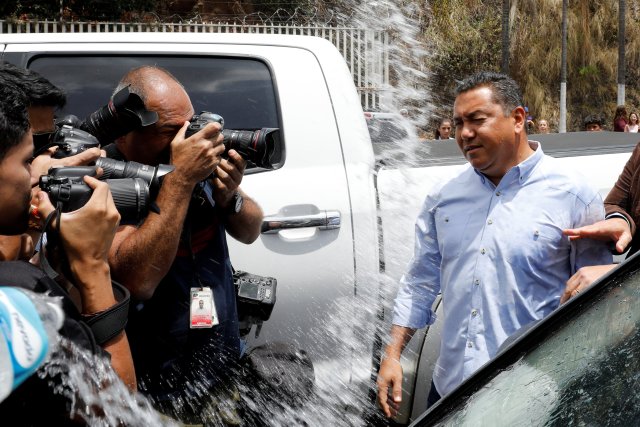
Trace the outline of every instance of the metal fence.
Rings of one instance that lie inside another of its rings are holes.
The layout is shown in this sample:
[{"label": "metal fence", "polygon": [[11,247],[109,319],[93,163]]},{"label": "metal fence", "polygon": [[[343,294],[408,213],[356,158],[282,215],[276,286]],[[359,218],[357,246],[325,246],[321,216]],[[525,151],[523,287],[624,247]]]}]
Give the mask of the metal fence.
[{"label": "metal fence", "polygon": [[389,60],[388,53],[389,36],[385,32],[363,29],[342,27],[279,25],[251,25],[220,23],[129,23],[103,22],[79,22],[41,21],[16,21],[0,20],[0,33],[90,33],[113,32],[176,32],[199,33],[246,33],[307,35],[325,38],[334,44],[342,54],[351,72],[361,99],[362,107],[366,110],[377,109],[380,105],[380,100],[389,84]]}]

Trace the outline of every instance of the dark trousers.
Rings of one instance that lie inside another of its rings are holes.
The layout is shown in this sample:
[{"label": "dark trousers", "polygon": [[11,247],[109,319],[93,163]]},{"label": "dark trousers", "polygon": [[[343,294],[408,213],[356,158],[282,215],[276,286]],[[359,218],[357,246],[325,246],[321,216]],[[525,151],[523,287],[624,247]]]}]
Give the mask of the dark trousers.
[{"label": "dark trousers", "polygon": [[436,388],[432,379],[431,386],[427,400],[427,409],[434,405],[441,397]]}]

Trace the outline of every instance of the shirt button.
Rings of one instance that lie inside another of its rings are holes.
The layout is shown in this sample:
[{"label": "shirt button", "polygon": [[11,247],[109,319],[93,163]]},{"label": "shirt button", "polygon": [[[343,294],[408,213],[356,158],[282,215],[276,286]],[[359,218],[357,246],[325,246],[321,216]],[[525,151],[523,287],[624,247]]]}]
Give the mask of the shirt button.
[{"label": "shirt button", "polygon": [[534,234],[537,238],[540,234],[539,230],[535,230]]},{"label": "shirt button", "polygon": [[470,342],[468,342],[467,345],[468,348],[472,348],[473,346],[474,345]]},{"label": "shirt button", "polygon": [[477,316],[478,312],[478,310],[474,309],[471,312],[471,313],[473,317]]},{"label": "shirt button", "polygon": [[480,283],[479,279],[475,279],[475,282],[474,280],[475,285],[479,285]]},{"label": "shirt button", "polygon": [[496,196],[500,196],[501,194],[500,190],[499,192],[498,190],[496,193]]},{"label": "shirt button", "polygon": [[488,222],[489,226],[490,225],[493,223],[491,219],[489,219]]},{"label": "shirt button", "polygon": [[484,255],[486,252],[484,248],[482,248],[480,252],[482,252],[480,253]]}]

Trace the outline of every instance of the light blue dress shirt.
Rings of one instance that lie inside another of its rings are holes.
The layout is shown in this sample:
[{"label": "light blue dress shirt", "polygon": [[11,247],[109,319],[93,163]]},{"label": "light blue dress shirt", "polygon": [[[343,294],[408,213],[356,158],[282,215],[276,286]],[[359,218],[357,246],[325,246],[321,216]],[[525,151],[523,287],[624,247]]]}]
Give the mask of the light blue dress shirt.
[{"label": "light blue dress shirt", "polygon": [[441,395],[447,394],[496,354],[499,347],[510,335],[531,322],[543,318],[557,307],[567,280],[582,266],[612,263],[612,256],[605,243],[584,239],[570,243],[561,230],[591,224],[604,218],[603,202],[598,193],[587,185],[584,178],[557,166],[555,159],[544,155],[538,142],[529,142],[536,151],[530,157],[507,172],[497,187],[488,179],[470,166],[456,177],[438,186],[426,198],[416,223],[415,252],[408,269],[401,280],[401,286],[395,301],[393,324],[419,329],[435,322],[435,316],[431,308],[438,293],[442,292],[443,324],[441,351],[433,375],[434,384]]}]

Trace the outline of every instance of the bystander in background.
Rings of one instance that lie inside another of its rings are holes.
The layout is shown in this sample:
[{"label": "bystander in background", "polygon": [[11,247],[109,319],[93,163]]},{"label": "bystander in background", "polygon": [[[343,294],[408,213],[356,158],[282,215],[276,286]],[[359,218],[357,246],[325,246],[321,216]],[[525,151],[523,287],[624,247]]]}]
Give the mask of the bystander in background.
[{"label": "bystander in background", "polygon": [[625,132],[638,133],[639,127],[639,123],[638,114],[635,112],[631,112],[629,115],[629,119],[627,124],[625,126],[624,130]]},{"label": "bystander in background", "polygon": [[625,105],[618,105],[616,109],[615,114],[613,121],[613,130],[616,132],[621,132],[625,131],[625,127],[627,124],[627,120],[628,114]]},{"label": "bystander in background", "polygon": [[603,121],[601,115],[597,114],[589,114],[583,121],[585,131],[603,131]]},{"label": "bystander in background", "polygon": [[538,123],[538,133],[541,134],[546,134],[550,133],[550,129],[547,120],[543,119],[540,119]]},{"label": "bystander in background", "polygon": [[442,140],[455,139],[451,135],[452,125],[452,121],[447,118],[443,118],[440,122],[435,132],[435,140]]}]

